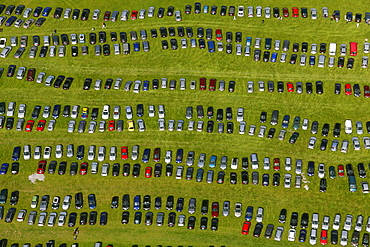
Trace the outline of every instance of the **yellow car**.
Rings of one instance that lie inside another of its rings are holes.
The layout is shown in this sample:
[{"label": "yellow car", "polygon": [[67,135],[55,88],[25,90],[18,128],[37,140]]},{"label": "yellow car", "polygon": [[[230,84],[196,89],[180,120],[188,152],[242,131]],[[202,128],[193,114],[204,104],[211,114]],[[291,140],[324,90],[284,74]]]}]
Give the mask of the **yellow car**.
[{"label": "yellow car", "polygon": [[83,119],[87,119],[88,117],[88,113],[89,109],[86,107],[85,106],[82,110],[81,118]]},{"label": "yellow car", "polygon": [[127,121],[128,127],[128,131],[134,131],[135,129],[134,125],[134,121],[133,120],[129,120]]}]

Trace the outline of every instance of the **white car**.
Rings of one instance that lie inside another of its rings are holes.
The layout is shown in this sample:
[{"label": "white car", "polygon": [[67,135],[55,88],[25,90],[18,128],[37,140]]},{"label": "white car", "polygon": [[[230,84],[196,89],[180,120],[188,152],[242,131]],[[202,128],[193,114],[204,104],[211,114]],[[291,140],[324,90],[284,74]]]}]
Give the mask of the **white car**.
[{"label": "white car", "polygon": [[348,214],[347,213],[346,218],[344,223],[344,227],[343,228],[348,231],[350,231],[352,226],[352,222],[353,216]]},{"label": "white car", "polygon": [[359,149],[360,151],[360,145],[359,138],[357,137],[352,137],[353,147],[354,145],[354,150],[358,151]]},{"label": "white car", "polygon": [[276,241],[281,241],[284,230],[285,229],[281,226],[277,227],[274,239]]},{"label": "white car", "polygon": [[205,164],[206,160],[206,155],[205,153],[201,153],[198,160],[198,167],[203,168]]},{"label": "white car", "polygon": [[284,187],[286,188],[290,188],[291,186],[291,181],[292,175],[290,174],[285,174],[284,179]]},{"label": "white car", "polygon": [[49,131],[53,131],[56,123],[56,120],[52,119],[54,120],[50,120],[48,124],[47,130]]},{"label": "white car", "polygon": [[118,120],[120,117],[120,106],[114,106],[113,115],[113,119]]},{"label": "white car", "polygon": [[131,120],[133,116],[132,111],[132,107],[130,106],[126,106],[126,118],[129,120]]},{"label": "white car", "polygon": [[31,156],[30,149],[30,145],[25,145],[23,150],[23,154],[24,160],[29,160]]},{"label": "white car", "polygon": [[169,131],[173,131],[174,129],[175,121],[173,120],[169,120],[168,123],[168,129]]},{"label": "white car", "polygon": [[295,241],[296,230],[294,229],[290,229],[288,232],[288,241]]},{"label": "white car", "polygon": [[165,116],[165,110],[164,105],[159,105],[158,108],[158,117],[160,118],[164,118]]},{"label": "white car", "polygon": [[148,113],[149,117],[154,117],[155,115],[155,106],[153,105],[149,105],[148,109]]},{"label": "white car", "polygon": [[21,104],[19,105],[18,114],[18,118],[24,118],[25,116],[26,110],[26,106],[25,104]]},{"label": "white car", "polygon": [[76,119],[78,116],[79,109],[79,105],[74,105],[71,112],[71,117],[72,119]]},{"label": "white car", "polygon": [[101,176],[108,176],[109,166],[109,164],[108,163],[104,163],[102,166],[101,172]]},{"label": "white car", "polygon": [[318,167],[318,177],[320,178],[324,178],[325,174],[325,165],[322,163],[320,163]]},{"label": "white car", "polygon": [[345,246],[347,246],[348,242],[348,232],[346,230],[342,230],[340,240],[340,245]]},{"label": "white car", "polygon": [[370,215],[367,220],[366,229],[367,232],[370,232]]},{"label": "white car", "polygon": [[364,144],[364,148],[366,149],[370,149],[370,138],[368,137],[364,137],[363,140]]},{"label": "white car", "polygon": [[231,169],[235,169],[234,170],[238,168],[238,163],[239,159],[237,158],[233,158],[231,164]]},{"label": "white car", "polygon": [[356,131],[358,135],[362,135],[363,133],[363,126],[361,121],[356,121]]},{"label": "white car", "polygon": [[244,6],[239,6],[238,9],[238,17],[244,17]]},{"label": "white car", "polygon": [[172,157],[172,151],[171,150],[167,150],[166,152],[165,159],[165,163],[167,164],[171,163]]},{"label": "white car", "polygon": [[114,146],[113,146],[110,148],[109,159],[112,161],[116,160],[116,154],[117,148]]},{"label": "white car", "polygon": [[308,145],[309,150],[310,149],[314,149],[317,138],[315,137],[310,137],[310,138]]},{"label": "white car", "polygon": [[242,204],[240,203],[235,203],[235,209],[234,213],[235,217],[241,217],[242,211]]},{"label": "white car", "polygon": [[267,157],[265,157],[264,160],[264,165],[263,163],[264,170],[269,170],[270,168],[270,159]]},{"label": "white car", "polygon": [[5,48],[7,40],[6,38],[0,38],[0,48]]},{"label": "white car", "polygon": [[330,217],[328,216],[324,216],[322,224],[322,229],[324,230],[328,230],[329,228],[330,221]]},{"label": "white car", "polygon": [[315,245],[316,244],[316,240],[317,236],[316,238],[317,233],[317,229],[311,229],[310,237],[309,242],[311,245]]},{"label": "white car", "polygon": [[254,91],[254,82],[252,81],[248,81],[247,84],[247,92],[249,93],[253,93]]},{"label": "white car", "polygon": [[92,19],[94,20],[98,20],[100,12],[100,10],[99,9],[95,9],[93,12]]},{"label": "white car", "polygon": [[74,156],[74,153],[73,144],[69,144],[67,147],[66,155],[69,159],[70,158]]},{"label": "white car", "polygon": [[240,108],[242,107],[238,108],[237,113],[237,120],[238,122],[242,122],[244,119],[244,108]]},{"label": "white car", "polygon": [[239,134],[245,134],[246,128],[246,122],[242,121],[241,123],[240,121],[239,130]]},{"label": "white car", "polygon": [[266,126],[260,126],[260,128],[259,132],[258,137],[264,137],[266,129]]},{"label": "white car", "polygon": [[182,20],[181,13],[180,11],[176,11],[174,12],[175,18],[176,21],[181,21]]},{"label": "white car", "polygon": [[340,226],[341,215],[340,214],[336,214],[333,221],[333,225],[332,226],[334,230],[339,230]]},{"label": "white car", "polygon": [[249,132],[247,133],[251,136],[253,136],[255,133],[256,126],[254,125],[250,125]]},{"label": "white car", "polygon": [[65,211],[59,213],[58,222],[58,226],[64,226],[66,220],[67,214],[67,212],[63,212]]},{"label": "white car", "polygon": [[155,8],[153,7],[149,7],[148,10],[147,16],[150,17],[150,18],[154,16],[154,12]]},{"label": "white car", "polygon": [[49,106],[45,106],[43,112],[42,117],[44,118],[48,118],[50,114],[51,107]]},{"label": "white car", "polygon": [[256,221],[258,222],[262,222],[263,220],[263,215],[264,211],[262,207],[258,207],[256,217]]},{"label": "white car", "polygon": [[158,127],[160,131],[164,131],[165,129],[165,120],[163,119],[158,119]]},{"label": "white car", "polygon": [[302,129],[305,130],[307,130],[308,129],[309,121],[308,119],[303,119],[302,125]]},{"label": "white car", "polygon": [[36,80],[37,83],[42,83],[43,80],[46,74],[47,73],[41,72],[40,72],[37,77]]},{"label": "white car", "polygon": [[19,222],[23,222],[26,216],[27,212],[27,210],[23,209],[21,210],[20,210],[17,217],[17,221]]},{"label": "white car", "polygon": [[95,148],[97,148],[93,145],[91,145],[88,150],[88,154],[87,157],[88,155],[88,160],[94,160],[95,154]]},{"label": "white car", "polygon": [[146,10],[145,9],[141,9],[139,12],[138,18],[140,19],[144,19],[145,18],[145,14]]},{"label": "white car", "polygon": [[57,144],[59,145],[56,145],[55,153],[55,157],[58,158],[62,158],[63,154],[63,146],[61,144]]},{"label": "white car", "polygon": [[76,122],[74,120],[70,120],[68,124],[68,132],[70,133],[74,132]]},{"label": "white car", "polygon": [[319,217],[318,213],[313,213],[312,216],[312,221],[311,225],[312,229],[318,229],[319,223]]},{"label": "white car", "polygon": [[361,232],[362,230],[363,223],[364,217],[362,215],[358,215],[356,222],[355,229],[357,231]]},{"label": "white car", "polygon": [[41,147],[40,146],[36,146],[35,148],[34,155],[34,159],[40,159],[41,157]]},{"label": "white car", "polygon": [[63,210],[67,210],[69,209],[72,197],[70,195],[66,195],[68,196],[65,196],[62,204],[62,208]]},{"label": "white car", "polygon": [[104,161],[105,157],[105,148],[106,147],[103,146],[99,147],[98,154],[98,161]]},{"label": "white car", "polygon": [[51,147],[50,146],[46,146],[44,149],[43,158],[45,159],[49,159],[51,154]]},{"label": "white car", "polygon": [[102,113],[102,119],[107,120],[109,117],[109,105],[104,105]]}]

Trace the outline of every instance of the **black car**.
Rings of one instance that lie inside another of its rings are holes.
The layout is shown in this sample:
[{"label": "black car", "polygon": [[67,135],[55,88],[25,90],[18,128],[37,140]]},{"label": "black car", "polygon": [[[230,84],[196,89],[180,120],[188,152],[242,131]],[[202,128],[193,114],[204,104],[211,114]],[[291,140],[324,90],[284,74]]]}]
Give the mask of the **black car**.
[{"label": "black car", "polygon": [[112,196],[111,207],[113,209],[114,209],[118,208],[119,198],[118,196],[114,196],[113,198]]},{"label": "black car", "polygon": [[19,198],[19,191],[13,191],[11,194],[10,201],[10,205],[17,205]]},{"label": "black car", "polygon": [[166,167],[166,176],[172,176],[173,172],[173,165],[171,164],[167,164]]},{"label": "black car", "polygon": [[226,32],[226,42],[231,43],[232,41],[232,32]]},{"label": "black car", "polygon": [[327,188],[327,182],[325,178],[322,178],[320,181],[320,192],[326,192]]},{"label": "black car", "polygon": [[[89,36],[89,42],[91,45],[96,44],[96,33],[90,33]],[[121,37],[121,43],[122,41],[122,35]]]},{"label": "black car", "polygon": [[16,65],[9,65],[7,73],[7,77],[13,77],[16,69]]},{"label": "black car", "polygon": [[88,213],[86,212],[81,212],[80,217],[80,225],[86,225],[88,218]]},{"label": "black car", "polygon": [[312,94],[313,88],[312,83],[311,82],[307,82],[306,85],[306,93],[308,94]]},{"label": "black car", "polygon": [[6,120],[6,129],[9,130],[13,128],[14,124],[14,118],[12,117],[8,117]]},{"label": "black car", "polygon": [[67,165],[67,163],[65,162],[60,162],[58,169],[58,174],[60,175],[64,175],[66,171]]},{"label": "black car", "polygon": [[193,29],[190,27],[186,27],[186,33],[187,37],[191,38],[192,36],[193,38]]},{"label": "black car", "polygon": [[55,10],[53,17],[57,19],[59,19],[61,16],[63,9],[64,8],[59,7],[58,6]]},{"label": "black car", "polygon": [[77,20],[78,19],[80,14],[80,10],[78,9],[74,9],[72,14],[72,18],[73,20]]},{"label": "black car", "polygon": [[89,215],[89,223],[90,225],[94,225],[96,224],[97,216],[97,211],[91,211]]},{"label": "black car", "polygon": [[174,50],[178,49],[178,44],[176,39],[172,39],[170,40],[171,48]]},{"label": "black car", "polygon": [[230,107],[226,108],[226,120],[230,121],[231,119],[232,121],[232,109],[233,108]]},{"label": "black car", "polygon": [[77,213],[73,213],[75,212],[69,214],[68,227],[74,227],[76,223],[77,217]]},{"label": "black car", "polygon": [[159,31],[160,29],[160,34],[162,38],[164,38],[168,36],[167,29],[164,27],[160,27]]},{"label": "black car", "polygon": [[244,171],[243,172],[242,170],[241,175],[242,184],[246,184],[245,185],[249,183],[249,179],[248,172]]},{"label": "black car", "polygon": [[181,37],[183,37],[185,34],[184,28],[180,26],[181,27],[177,27],[178,36]]},{"label": "black car", "polygon": [[261,50],[256,49],[255,51],[254,49],[254,61],[260,61],[261,55]]},{"label": "black car", "polygon": [[304,53],[306,53],[308,50],[308,43],[307,42],[303,42],[302,45],[301,51]]},{"label": "black car", "polygon": [[224,183],[225,173],[224,171],[220,171],[218,172],[217,181],[218,184],[223,184]]},{"label": "black car", "polygon": [[205,200],[202,201],[201,212],[202,215],[206,215],[208,212],[208,207],[209,201],[205,199]]},{"label": "black car", "polygon": [[366,178],[366,172],[365,168],[364,163],[359,163],[358,165],[358,169],[359,177],[362,178]]},{"label": "black car", "polygon": [[276,129],[274,128],[270,128],[268,133],[267,138],[272,139],[274,136]]},{"label": "black car", "polygon": [[349,58],[347,62],[347,67],[348,69],[352,69],[354,65],[354,59],[353,58]]},{"label": "black car", "polygon": [[346,164],[346,168],[347,176],[354,176],[354,172],[353,167],[351,164]]},{"label": "black car", "polygon": [[235,42],[239,43],[242,42],[242,33],[240,32],[236,32],[235,37]]},{"label": "black car", "polygon": [[335,86],[334,93],[336,94],[340,94],[341,90],[341,84],[340,83],[336,83]]},{"label": "black car", "polygon": [[104,88],[105,89],[109,89],[107,90],[111,89],[113,83],[113,79],[112,78],[108,78],[105,83]]},{"label": "black car", "polygon": [[323,94],[323,85],[322,81],[316,81],[316,93],[319,94]]},{"label": "black car", "polygon": [[129,212],[127,211],[123,211],[122,216],[121,223],[124,224],[128,224],[129,222]]},{"label": "black car", "polygon": [[307,8],[303,7],[302,6],[301,11],[302,18],[307,18],[308,16],[308,12]]},{"label": "black car", "polygon": [[279,220],[278,219],[279,223],[284,223],[286,222],[287,214],[287,210],[285,209],[283,209],[280,211]]},{"label": "black car", "polygon": [[290,60],[290,64],[296,64],[297,56],[297,54],[292,54]]},{"label": "black car", "polygon": [[301,217],[301,228],[305,228],[304,229],[308,227],[309,220],[309,216],[308,213],[303,213]]},{"label": "black car", "polygon": [[175,30],[175,28],[173,27],[169,27],[168,29],[168,33],[170,37],[172,37],[176,35]]},{"label": "black car", "polygon": [[41,13],[43,8],[41,7],[36,7],[33,14],[34,17],[39,17]]},{"label": "black car", "polygon": [[335,137],[339,137],[340,135],[341,128],[341,124],[340,123],[336,123],[334,126],[333,135]]},{"label": "black car", "polygon": [[111,40],[112,42],[116,42],[117,40],[117,33],[115,32],[111,32],[110,34]]},{"label": "black car", "polygon": [[274,229],[274,225],[272,224],[268,224],[266,229],[264,237],[267,239],[270,239],[272,235]]},{"label": "black car", "polygon": [[264,62],[268,62],[270,58],[270,52],[269,51],[265,51],[263,56],[263,60]]},{"label": "black car", "polygon": [[162,173],[162,164],[158,163],[155,165],[154,172],[154,177],[160,177]]},{"label": "black car", "polygon": [[279,186],[280,184],[280,174],[278,173],[274,173],[273,176],[273,186]]},{"label": "black car", "polygon": [[232,44],[226,44],[226,53],[228,54],[232,54]]},{"label": "black car", "polygon": [[48,173],[50,174],[54,174],[57,166],[57,162],[55,161],[51,161],[49,164],[48,169]]},{"label": "black car", "polygon": [[161,201],[161,197],[156,197],[155,200],[155,209],[157,210],[161,209],[161,203],[162,205]]},{"label": "black car", "polygon": [[235,172],[231,172],[230,175],[230,184],[237,184],[237,174]]},{"label": "black car", "polygon": [[291,215],[290,226],[292,228],[296,228],[298,223],[298,214],[297,212],[293,212]]},{"label": "black car", "polygon": [[89,90],[91,86],[92,80],[91,78],[87,78],[87,80],[86,78],[83,86],[83,90]]},{"label": "black car", "polygon": [[331,230],[331,240],[330,238],[331,244],[336,245],[338,244],[338,231],[336,230]]},{"label": "black car", "polygon": [[168,49],[168,41],[167,40],[163,40],[161,41],[162,45],[162,49]]},{"label": "black car", "polygon": [[81,15],[81,20],[86,21],[87,20],[90,13],[90,10],[88,9],[84,9]]},{"label": "black car", "polygon": [[235,81],[229,81],[228,91],[230,92],[234,92],[235,88]]},{"label": "black car", "polygon": [[174,11],[174,7],[173,6],[169,6],[167,10],[166,16],[167,15],[168,16],[173,16]]},{"label": "black car", "polygon": [[202,217],[200,223],[200,229],[202,230],[206,230],[207,228],[208,218],[206,217]]},{"label": "black car", "polygon": [[194,216],[190,216],[188,219],[188,221],[187,228],[190,229],[194,229],[196,218]]},{"label": "black car", "polygon": [[205,40],[204,39],[200,39],[198,40],[199,44],[199,48],[201,49],[204,49],[205,47]]},{"label": "black car", "polygon": [[211,8],[210,14],[215,15],[216,15],[217,11],[217,6],[213,5]]},{"label": "black car", "polygon": [[158,36],[157,30],[155,29],[151,29],[151,37],[153,38],[157,38]]},{"label": "black car", "polygon": [[136,212],[134,218],[134,224],[140,224],[141,223],[142,213],[140,212]]},{"label": "black car", "polygon": [[276,18],[280,17],[280,16],[279,8],[278,7],[274,7],[273,10],[273,16]]},{"label": "black car", "polygon": [[323,151],[325,151],[328,143],[328,140],[326,139],[322,139],[320,146],[320,150]]},{"label": "black car", "polygon": [[254,237],[260,237],[261,233],[263,229],[263,224],[259,222],[260,223],[257,223],[254,229],[253,234]]},{"label": "black car", "polygon": [[18,174],[19,170],[19,163],[17,162],[13,162],[11,168],[11,174],[15,175]]},{"label": "black car", "polygon": [[196,14],[200,14],[201,12],[201,3],[198,2],[194,4],[194,11]]},{"label": "black car", "polygon": [[191,7],[192,9],[191,5],[186,5],[185,8],[185,12],[184,10],[185,14],[190,14],[191,12]]},{"label": "black car", "polygon": [[106,212],[101,212],[100,217],[100,225],[106,225],[108,220],[108,213]]},{"label": "black car", "polygon": [[217,231],[218,229],[218,218],[212,218],[211,223],[211,227],[210,227],[212,231]]},{"label": "black car", "polygon": [[133,172],[132,173],[133,177],[138,177],[140,174],[140,164],[134,164],[133,168]]},{"label": "black car", "polygon": [[110,45],[108,44],[104,44],[103,47],[103,55],[105,56],[109,56],[110,54]]},{"label": "black car", "polygon": [[260,123],[265,123],[267,118],[267,113],[265,112],[261,112],[260,117]]},{"label": "black car", "polygon": [[176,211],[178,212],[182,212],[184,204],[184,198],[180,197],[177,199],[176,207]]},{"label": "black car", "polygon": [[320,48],[319,52],[323,54],[324,53],[326,53],[326,43],[320,43]]},{"label": "black car", "polygon": [[212,29],[206,29],[206,39],[208,40],[212,39]]},{"label": "black car", "polygon": [[197,30],[197,37],[199,38],[203,38],[204,36],[204,28],[199,27]]},{"label": "black car", "polygon": [[232,134],[233,132],[233,122],[227,122],[227,132],[228,134]]},{"label": "black car", "polygon": [[59,75],[56,80],[55,79],[54,86],[55,88],[59,88],[62,84],[65,78],[65,76],[63,75]]},{"label": "black car", "polygon": [[299,44],[297,43],[293,43],[293,52],[298,52],[299,50]]},{"label": "black car", "polygon": [[339,57],[338,60],[338,64],[336,65],[340,68],[343,68],[344,66],[344,61],[345,61],[344,57]]},{"label": "black car", "polygon": [[329,131],[329,124],[325,123],[323,126],[322,131],[322,136],[327,136]]},{"label": "black car", "polygon": [[118,163],[114,163],[113,165],[112,172],[112,176],[118,176],[119,174],[120,168],[120,164]]},{"label": "black car", "polygon": [[[17,15],[21,15],[24,9],[25,9],[25,5],[18,5],[15,10],[15,14]],[[4,4],[3,6],[5,7]]]},{"label": "black car", "polygon": [[41,110],[41,106],[37,105],[36,105],[33,110],[31,117],[33,119],[37,119],[39,116]]},{"label": "black car", "polygon": [[68,45],[69,44],[69,40],[68,35],[64,34],[61,34],[61,38],[63,46],[64,45]]},{"label": "black car", "polygon": [[158,10],[157,17],[159,18],[163,18],[164,12],[165,11],[164,8],[159,8]]},{"label": "black car", "polygon": [[207,112],[207,117],[208,119],[212,119],[214,114],[214,108],[212,107],[208,107]]},{"label": "black car", "polygon": [[210,120],[209,122],[208,120],[207,127],[207,131],[208,133],[212,133],[214,128],[214,121]]},{"label": "black car", "polygon": [[168,196],[167,199],[166,204],[166,208],[167,210],[171,210],[173,209],[174,201],[174,197],[172,196]]},{"label": "black car", "polygon": [[99,42],[101,43],[105,43],[106,41],[106,32],[102,31],[100,31],[99,34]]},{"label": "black car", "polygon": [[45,57],[47,55],[48,47],[49,46],[42,46],[40,50],[39,57]]},{"label": "black car", "polygon": [[278,85],[277,86],[278,90],[276,90],[280,93],[283,93],[284,91],[284,82],[280,81],[278,81]]},{"label": "black car", "polygon": [[15,8],[15,5],[8,5],[8,6],[5,11],[6,16],[7,15],[11,15]]},{"label": "black car", "polygon": [[63,85],[63,89],[66,90],[68,90],[72,84],[72,83],[74,79],[72,77],[68,77],[65,81]]}]

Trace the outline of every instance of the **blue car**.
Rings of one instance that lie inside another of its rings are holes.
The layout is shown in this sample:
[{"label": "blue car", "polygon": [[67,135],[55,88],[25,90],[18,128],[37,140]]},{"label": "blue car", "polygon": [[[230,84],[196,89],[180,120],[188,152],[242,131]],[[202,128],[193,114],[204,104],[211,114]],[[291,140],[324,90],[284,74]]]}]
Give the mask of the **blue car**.
[{"label": "blue car", "polygon": [[140,51],[140,43],[138,42],[134,42],[134,51]]},{"label": "blue car", "polygon": [[140,210],[140,195],[138,195],[134,197],[134,210]]},{"label": "blue car", "polygon": [[309,63],[310,66],[314,66],[315,64],[315,58],[317,57],[313,56],[310,56]]},{"label": "blue car", "polygon": [[272,62],[276,62],[278,57],[278,53],[274,52],[273,51],[271,58],[270,62],[271,61]]},{"label": "blue car", "polygon": [[314,162],[310,161],[308,164],[307,175],[309,176],[313,176],[314,174],[314,170],[315,170],[314,166]]},{"label": "blue car", "polygon": [[150,154],[150,149],[146,148],[148,149],[145,149],[142,157],[142,162],[147,163],[149,162]]},{"label": "blue car", "polygon": [[51,11],[53,9],[51,7],[47,7],[43,9],[45,10],[42,11],[42,16],[47,17]]},{"label": "blue car", "polygon": [[246,37],[246,46],[251,46],[252,44],[252,37]]},{"label": "blue car", "polygon": [[14,161],[18,161],[20,157],[21,147],[18,146],[14,148],[12,156],[12,160]]},{"label": "blue car", "polygon": [[143,83],[143,91],[148,91],[149,89],[149,81],[145,80]]},{"label": "blue car", "polygon": [[306,238],[307,232],[305,229],[301,229],[300,231],[299,238],[299,242],[305,242]]},{"label": "blue car", "polygon": [[96,201],[95,196],[94,194],[90,194],[89,196],[88,194],[88,198],[89,208],[91,209],[95,209],[96,207]]},{"label": "blue car", "polygon": [[289,124],[290,118],[290,116],[289,115],[285,115],[282,122],[282,128],[287,128]]},{"label": "blue car", "polygon": [[76,156],[78,160],[82,160],[84,157],[84,145],[79,145],[77,149],[77,154]]},{"label": "blue car", "polygon": [[61,105],[54,105],[54,108],[52,113],[52,117],[55,119],[57,119],[59,116],[61,108]]},{"label": "blue car", "polygon": [[176,163],[182,163],[183,157],[183,149],[179,149],[177,150],[176,159]]},{"label": "blue car", "polygon": [[251,221],[253,217],[253,208],[252,206],[248,206],[246,211],[245,218],[246,221]]},{"label": "blue car", "polygon": [[211,168],[215,168],[217,159],[217,156],[213,155],[212,155],[210,159],[209,167]]},{"label": "blue car", "polygon": [[7,172],[9,165],[8,163],[3,163],[0,169],[0,175],[5,175]]},{"label": "blue car", "polygon": [[214,41],[207,41],[208,49],[209,52],[211,53],[215,52],[215,45]]},{"label": "blue car", "polygon": [[12,16],[5,22],[5,26],[9,26],[8,27],[10,26],[16,21],[17,17],[13,16]]}]

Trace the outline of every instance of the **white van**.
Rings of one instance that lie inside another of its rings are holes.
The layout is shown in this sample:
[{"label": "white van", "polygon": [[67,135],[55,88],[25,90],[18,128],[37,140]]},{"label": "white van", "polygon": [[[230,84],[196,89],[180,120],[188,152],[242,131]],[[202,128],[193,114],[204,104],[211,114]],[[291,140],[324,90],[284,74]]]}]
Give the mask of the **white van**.
[{"label": "white van", "polygon": [[123,54],[127,55],[130,54],[130,47],[129,43],[124,43],[123,46]]},{"label": "white van", "polygon": [[351,120],[347,119],[345,122],[345,133],[348,134],[352,134],[352,124]]},{"label": "white van", "polygon": [[101,176],[107,176],[108,174],[109,168],[109,164],[107,163],[105,163],[102,165]]},{"label": "white van", "polygon": [[176,179],[182,179],[183,171],[183,166],[178,166],[176,170]]},{"label": "white van", "polygon": [[119,55],[120,53],[120,45],[118,44],[114,44],[114,53],[115,55]]},{"label": "white van", "polygon": [[59,46],[58,51],[58,56],[60,57],[64,57],[65,55],[65,46]]},{"label": "white van", "polygon": [[336,43],[330,43],[329,48],[329,55],[334,56],[335,56],[336,52],[336,45],[337,47]]},{"label": "white van", "polygon": [[252,168],[253,169],[258,169],[258,157],[256,153],[252,153],[250,157],[251,158]]},{"label": "white van", "polygon": [[325,55],[319,55],[318,63],[318,67],[324,67],[325,63],[325,57],[326,59]]},{"label": "white van", "polygon": [[98,170],[98,164],[99,166],[98,162],[92,162],[91,167],[91,174],[97,174]]},{"label": "white van", "polygon": [[100,148],[99,146],[98,155],[98,161],[104,161],[105,157],[105,146],[101,146]]},{"label": "white van", "polygon": [[114,89],[120,89],[122,81],[122,79],[120,78],[116,78],[114,86]]},{"label": "white van", "polygon": [[50,44],[50,36],[43,36],[43,40],[44,46],[49,46]]},{"label": "white van", "polygon": [[14,114],[16,103],[14,102],[9,102],[7,110],[7,116],[8,116],[12,117]]}]

